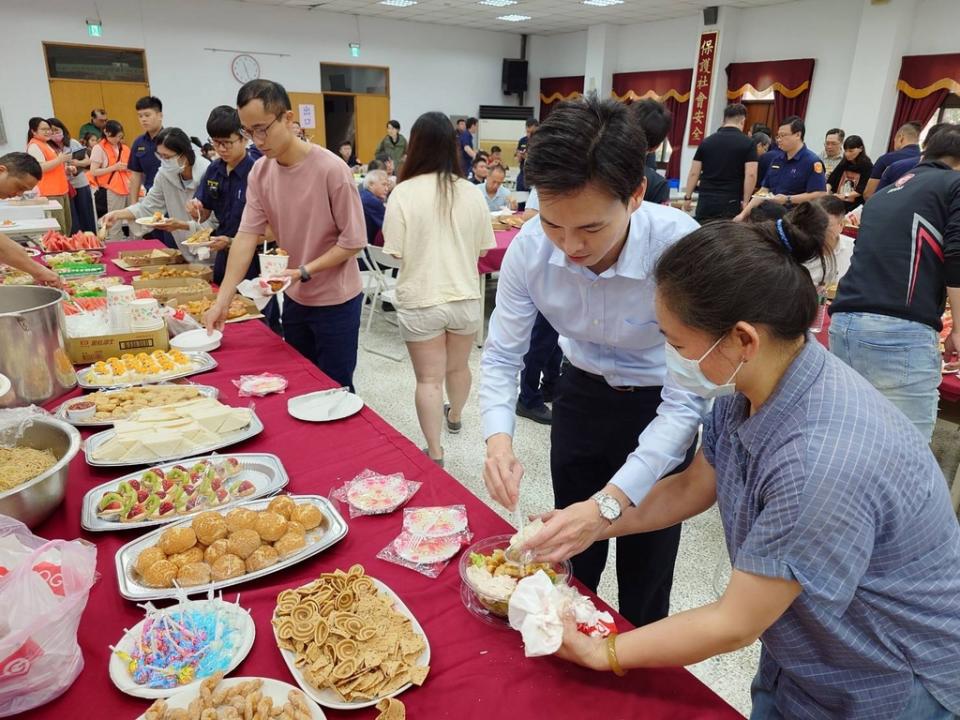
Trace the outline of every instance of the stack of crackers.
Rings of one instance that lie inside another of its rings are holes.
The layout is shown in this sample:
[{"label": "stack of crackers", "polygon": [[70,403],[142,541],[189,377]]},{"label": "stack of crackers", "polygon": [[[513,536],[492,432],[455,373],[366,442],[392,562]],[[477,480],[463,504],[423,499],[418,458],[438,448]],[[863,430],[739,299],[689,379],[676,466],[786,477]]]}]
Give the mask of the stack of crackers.
[{"label": "stack of crackers", "polygon": [[409,684],[422,685],[429,671],[429,666],[415,664],[426,648],[425,638],[413,626],[409,617],[395,610],[392,598],[380,592],[361,565],[354,565],[346,572],[339,570],[321,575],[317,580],[298,588],[285,590],[278,595],[273,622],[279,647],[295,653],[295,665],[309,684],[319,690],[332,689],[345,702],[367,701],[386,697]]}]

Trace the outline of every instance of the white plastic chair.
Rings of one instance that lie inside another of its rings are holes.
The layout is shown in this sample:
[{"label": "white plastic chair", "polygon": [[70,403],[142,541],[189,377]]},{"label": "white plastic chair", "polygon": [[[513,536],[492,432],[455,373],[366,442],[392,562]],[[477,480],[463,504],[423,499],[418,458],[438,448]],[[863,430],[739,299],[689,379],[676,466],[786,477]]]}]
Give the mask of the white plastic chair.
[{"label": "white plastic chair", "polygon": [[368,344],[369,335],[375,314],[381,314],[390,324],[397,325],[396,321],[389,317],[383,310],[382,303],[388,302],[396,306],[396,279],[389,273],[383,271],[400,267],[400,260],[384,252],[380,246],[368,245],[363,252],[367,270],[362,272],[365,281],[364,292],[368,315],[361,347],[369,352],[400,363],[406,355],[395,355],[373,349]]}]

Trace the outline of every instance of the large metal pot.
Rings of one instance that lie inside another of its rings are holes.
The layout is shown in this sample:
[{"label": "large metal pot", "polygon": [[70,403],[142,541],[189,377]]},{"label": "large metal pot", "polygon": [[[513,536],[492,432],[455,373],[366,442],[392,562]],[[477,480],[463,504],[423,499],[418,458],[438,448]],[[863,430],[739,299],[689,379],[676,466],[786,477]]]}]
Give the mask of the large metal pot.
[{"label": "large metal pot", "polygon": [[11,388],[0,400],[0,408],[43,403],[72,389],[77,383],[76,374],[64,348],[62,300],[65,294],[58,289],[36,286],[0,286],[0,372],[10,380]]},{"label": "large metal pot", "polygon": [[66,491],[69,465],[80,449],[81,439],[79,432],[72,426],[55,418],[37,416],[23,426],[5,426],[0,429],[0,444],[8,447],[19,445],[41,450],[50,449],[59,460],[54,466],[40,475],[6,492],[0,492],[0,514],[16,518],[31,528],[37,525],[62,503]]}]

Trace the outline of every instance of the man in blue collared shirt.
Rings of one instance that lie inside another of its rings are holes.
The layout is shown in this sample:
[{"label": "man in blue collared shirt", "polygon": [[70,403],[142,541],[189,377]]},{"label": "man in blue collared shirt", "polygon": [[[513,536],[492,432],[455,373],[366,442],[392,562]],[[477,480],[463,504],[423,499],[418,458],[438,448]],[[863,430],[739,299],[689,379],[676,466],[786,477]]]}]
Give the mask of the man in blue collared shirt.
[{"label": "man in blue collared shirt", "polygon": [[751,210],[763,202],[769,200],[782,205],[788,210],[795,205],[813,200],[826,193],[826,181],[825,170],[822,160],[804,144],[805,130],[804,122],[798,116],[791,116],[784,120],[778,130],[776,139],[780,151],[771,161],[769,167],[761,181],[761,189],[735,219],[741,221],[748,218]]},{"label": "man in blue collared shirt", "polygon": [[[556,108],[531,139],[525,169],[530,183],[537,187],[541,215],[528,221],[505,255],[498,285],[497,302],[481,364],[480,402],[487,448],[484,480],[492,496],[508,508],[517,505],[523,467],[512,452],[518,377],[538,311],[558,330],[562,349],[572,365],[561,376],[554,401],[551,435],[551,470],[557,507],[566,508],[552,516],[533,544],[543,544],[548,538],[571,549],[575,576],[595,590],[606,560],[607,543],[594,542],[625,506],[640,501],[660,477],[677,469],[690,457],[704,402],[665,378],[664,343],[655,318],[653,268],[659,253],[698,226],[688,215],[672,208],[641,202],[646,186],[641,158],[647,141],[635,115],[621,104],[591,97]],[[644,624],[667,615],[680,526],[621,539],[618,549],[619,611],[635,624]]]},{"label": "man in blue collared shirt", "polygon": [[880,156],[875,162],[868,182],[863,192],[864,202],[879,190],[884,173],[890,166],[899,161],[909,158],[918,160],[921,154],[920,141],[921,124],[912,120],[899,128],[894,138],[893,145],[894,149]]},{"label": "man in blue collared shirt", "polygon": [[477,156],[477,151],[475,145],[475,139],[474,135],[477,131],[478,121],[476,117],[471,117],[466,120],[464,131],[458,132],[458,143],[460,151],[462,168],[465,178],[470,172],[474,160]]},{"label": "man in blue collared shirt", "polygon": [[[162,101],[154,96],[144,96],[137,101],[135,107],[140,125],[144,132],[135,139],[131,145],[128,168],[131,172],[129,187],[128,204],[133,205],[139,202],[141,186],[146,192],[150,190],[160,166],[160,159],[156,154],[157,147],[156,138],[163,129]],[[175,248],[176,244],[170,232],[154,231],[147,234],[147,237],[159,239],[169,247]],[[143,226],[133,224],[135,236],[143,236],[144,230]]]}]

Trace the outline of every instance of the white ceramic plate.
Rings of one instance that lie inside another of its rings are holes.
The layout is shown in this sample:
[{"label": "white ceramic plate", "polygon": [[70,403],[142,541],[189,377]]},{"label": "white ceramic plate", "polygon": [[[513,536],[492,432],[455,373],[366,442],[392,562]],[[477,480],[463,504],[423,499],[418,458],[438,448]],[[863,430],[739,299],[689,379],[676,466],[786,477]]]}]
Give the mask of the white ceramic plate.
[{"label": "white ceramic plate", "polygon": [[[212,604],[221,605],[232,620],[239,642],[225,674],[233,671],[246,657],[253,645],[256,629],[249,612],[234,604],[215,599],[209,600],[188,601],[180,605],[167,607],[163,612],[176,612],[180,610],[202,609]],[[191,683],[174,688],[150,688],[136,683],[130,675],[123,660],[115,653],[111,653],[108,667],[110,677],[116,687],[124,693],[137,697],[154,699],[166,697],[183,692],[198,693],[203,676]],[[140,636],[141,629],[146,620],[145,618],[124,635],[116,645],[117,650],[131,654],[134,648],[135,639]]]},{"label": "white ceramic plate", "polygon": [[152,216],[145,216],[147,217],[137,218],[135,221],[136,223],[144,226],[151,227],[158,225],[164,225],[171,222],[171,218],[164,217],[164,218],[158,221],[154,221]]},{"label": "white ceramic plate", "polygon": [[[373,706],[385,698],[395,697],[411,687],[412,683],[407,684],[388,694],[366,701],[347,702],[339,699],[339,695],[332,689],[318,690],[309,684],[294,663],[296,657],[294,652],[277,647],[280,652],[292,676],[308,697],[325,707],[338,710],[352,710],[365,708]],[[431,650],[428,638],[418,620],[391,588],[376,578],[370,577],[379,591],[392,599],[394,603],[394,609],[401,614],[410,618],[412,628],[423,637],[426,647],[416,662],[416,666],[426,666],[430,664]],[[276,628],[274,634],[276,641]]]},{"label": "white ceramic plate", "polygon": [[363,408],[364,402],[360,397],[342,388],[321,391],[295,397],[289,399],[287,405],[288,413],[297,419],[309,422],[327,422],[341,419],[354,415]]},{"label": "white ceramic plate", "polygon": [[223,335],[221,331],[215,330],[209,335],[205,329],[198,329],[185,332],[170,339],[170,346],[174,349],[184,352],[210,352],[220,347]]},{"label": "white ceramic plate", "polygon": [[[251,680],[262,680],[261,692],[264,697],[269,697],[273,702],[274,706],[281,706],[286,703],[289,692],[297,689],[286,683],[269,678],[245,677],[238,677],[222,680],[217,688],[229,688],[235,685]],[[199,689],[178,692],[166,700],[167,708],[176,709],[187,709],[189,705],[199,694]],[[326,716],[320,708],[308,697],[305,701],[310,710],[311,720],[326,720]],[[145,715],[140,715],[137,720],[145,720]]]}]

